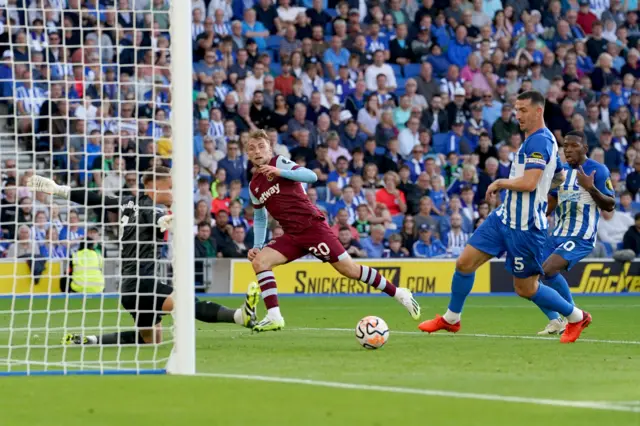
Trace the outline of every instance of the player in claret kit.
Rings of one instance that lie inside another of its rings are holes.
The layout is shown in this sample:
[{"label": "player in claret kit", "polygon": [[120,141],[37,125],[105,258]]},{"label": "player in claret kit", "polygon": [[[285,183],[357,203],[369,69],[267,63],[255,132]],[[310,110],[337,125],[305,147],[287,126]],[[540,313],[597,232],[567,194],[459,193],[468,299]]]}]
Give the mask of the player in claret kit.
[{"label": "player in claret kit", "polygon": [[[568,282],[559,272],[571,269],[576,263],[591,253],[594,248],[600,214],[602,210],[610,212],[615,209],[615,198],[609,170],[603,165],[587,157],[588,147],[587,140],[582,132],[572,131],[565,136],[563,147],[567,164],[565,168],[567,172],[565,181],[557,189],[550,192],[547,213],[549,215],[555,212],[556,225],[548,239],[547,258],[543,264],[544,282],[557,291],[568,303],[573,303]],[[566,322],[557,312],[541,308],[549,319],[549,323],[538,335],[560,334],[565,330]]]},{"label": "player in claret kit", "polygon": [[[318,179],[313,171],[297,165],[281,156],[274,156],[266,132],[259,130],[251,133],[246,150],[250,161],[256,168],[249,186],[251,200],[254,206],[254,248],[249,251],[248,257],[251,261],[258,280],[267,311],[266,317],[253,327],[254,331],[271,331],[283,329],[285,322],[279,308],[276,283],[272,268],[293,261],[310,253],[324,262],[328,262],[343,276],[360,281],[393,297],[407,309],[412,317],[417,320],[420,316],[420,307],[407,288],[399,288],[389,282],[375,269],[355,263],[330,228],[321,212],[311,203],[306,195],[301,183],[313,183]],[[283,227],[285,233],[265,246],[267,212]]]},{"label": "player in claret kit", "polygon": [[560,313],[568,319],[568,324],[560,342],[567,343],[574,342],[592,321],[591,315],[577,308],[573,303],[566,300],[554,289],[539,281],[546,252],[548,223],[546,214],[548,202],[547,198],[558,169],[558,146],[554,136],[544,124],[544,96],[536,91],[529,91],[519,94],[516,103],[516,117],[526,137],[512,164],[509,179],[497,179],[487,189],[487,197],[500,190],[506,190],[505,202],[487,218],[471,237],[457,261],[452,283],[452,293],[448,309],[444,315],[420,324],[421,331],[430,333],[442,330],[456,332],[460,330],[460,317],[466,298],[472,289],[476,270],[493,257],[498,257],[506,252],[506,267],[514,277],[514,286],[517,294],[532,301],[539,307]]},{"label": "player in claret kit", "polygon": [[[172,215],[166,213],[165,208],[172,204],[172,180],[169,169],[165,167],[158,167],[145,173],[142,178],[144,189],[138,197],[115,198],[102,195],[98,192],[84,189],[73,189],[67,186],[57,185],[53,180],[39,176],[31,176],[26,184],[34,191],[50,194],[87,206],[102,206],[109,211],[120,212],[122,261],[120,289],[122,306],[132,315],[137,328],[133,330],[103,334],[99,336],[93,335],[68,334],[63,340],[63,344],[106,344],[161,343],[162,330],[160,323],[163,315],[173,311],[173,288],[156,278],[156,268],[159,249],[164,240],[164,231],[171,229]],[[197,320],[210,323],[225,322],[252,328],[256,315],[256,307],[259,300],[259,289],[255,283],[250,283],[245,300],[240,309],[230,309],[211,301],[195,300],[195,316]]]}]

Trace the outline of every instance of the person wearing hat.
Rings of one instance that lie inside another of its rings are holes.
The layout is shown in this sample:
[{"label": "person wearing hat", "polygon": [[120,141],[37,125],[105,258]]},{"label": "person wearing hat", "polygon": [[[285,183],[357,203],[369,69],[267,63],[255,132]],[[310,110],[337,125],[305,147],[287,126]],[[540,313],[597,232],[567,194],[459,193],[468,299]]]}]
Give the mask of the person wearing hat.
[{"label": "person wearing hat", "polygon": [[419,227],[419,239],[414,244],[412,250],[413,257],[420,258],[428,258],[441,257],[447,253],[446,248],[439,239],[434,236],[435,227],[434,227],[425,223]]},{"label": "person wearing hat", "polygon": [[466,121],[461,115],[454,120],[451,130],[447,135],[446,139],[446,144],[444,147],[444,152],[439,152],[442,154],[446,154],[453,152],[459,155],[466,155],[472,153],[471,145],[464,135],[464,129]]},{"label": "person wearing hat", "polygon": [[402,247],[403,241],[403,237],[399,234],[392,234],[389,238],[389,247],[383,251],[383,258],[404,258],[408,257],[409,253],[407,249]]},{"label": "person wearing hat", "polygon": [[471,114],[468,105],[465,103],[466,99],[466,93],[464,88],[459,87],[454,90],[454,95],[452,101],[447,104],[446,107],[448,122],[452,124],[457,120],[460,119],[466,120]]}]

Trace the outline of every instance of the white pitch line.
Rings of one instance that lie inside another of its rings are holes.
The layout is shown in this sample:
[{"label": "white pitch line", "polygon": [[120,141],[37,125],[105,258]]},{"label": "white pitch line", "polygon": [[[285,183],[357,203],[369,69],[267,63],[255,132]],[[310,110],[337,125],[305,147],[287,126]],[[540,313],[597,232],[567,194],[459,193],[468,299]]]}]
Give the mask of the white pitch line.
[{"label": "white pitch line", "polygon": [[[558,337],[525,336],[511,335],[486,334],[480,333],[473,334],[469,333],[436,333],[432,334],[416,331],[391,331],[392,334],[423,336],[427,338],[432,337],[445,337],[452,338],[456,336],[478,338],[503,339],[530,340],[540,340],[559,341]],[[284,331],[306,331],[329,332],[338,332],[342,333],[347,332],[353,333],[355,329],[343,328],[295,327],[290,328],[285,328]],[[640,345],[640,341],[624,340],[609,340],[581,338],[577,342],[614,344],[625,345]],[[215,329],[203,328],[196,331],[200,333],[242,333],[242,331],[237,329]]]},{"label": "white pitch line", "polygon": [[[484,338],[505,339],[534,340],[550,340],[557,341],[560,339],[556,337],[525,336],[509,335],[485,334],[479,333],[473,334],[455,333],[456,336]],[[640,345],[640,341],[612,340],[588,339],[579,339],[580,342],[599,343],[615,344],[634,345]],[[354,330],[345,328],[317,328],[309,327],[307,328],[296,328],[296,330],[321,331],[346,332],[354,332]],[[429,335],[429,333],[408,331],[392,331],[392,334],[413,335]],[[434,333],[429,336],[449,337],[453,337],[455,334]]]},{"label": "white pitch line", "polygon": [[[465,309],[539,309],[536,305],[532,304],[528,305],[475,305],[477,306],[469,305],[465,305]],[[620,305],[612,304],[600,304],[596,305],[584,304],[580,304],[587,309],[631,309],[640,307],[640,304],[624,304]],[[317,306],[313,307],[306,307],[305,310],[353,310],[353,307],[343,306],[332,306],[324,307]]]},{"label": "white pitch line", "polygon": [[340,389],[406,394],[452,398],[528,404],[571,408],[575,408],[640,413],[640,407],[620,405],[611,402],[558,400],[499,395],[493,394],[470,393],[429,389],[408,388],[400,387],[358,384],[315,380],[307,379],[252,375],[216,373],[196,373],[200,376],[228,379],[304,385]]}]

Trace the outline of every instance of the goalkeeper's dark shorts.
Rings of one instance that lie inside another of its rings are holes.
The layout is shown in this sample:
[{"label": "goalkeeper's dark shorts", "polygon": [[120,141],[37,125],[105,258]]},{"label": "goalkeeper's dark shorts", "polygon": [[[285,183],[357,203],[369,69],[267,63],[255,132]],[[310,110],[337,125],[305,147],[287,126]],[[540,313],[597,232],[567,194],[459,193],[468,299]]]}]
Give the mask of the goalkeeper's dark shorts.
[{"label": "goalkeeper's dark shorts", "polygon": [[163,303],[173,291],[172,287],[154,278],[127,278],[122,281],[121,290],[121,304],[132,316],[137,327],[144,328],[152,327],[160,322],[164,313],[162,307]]}]

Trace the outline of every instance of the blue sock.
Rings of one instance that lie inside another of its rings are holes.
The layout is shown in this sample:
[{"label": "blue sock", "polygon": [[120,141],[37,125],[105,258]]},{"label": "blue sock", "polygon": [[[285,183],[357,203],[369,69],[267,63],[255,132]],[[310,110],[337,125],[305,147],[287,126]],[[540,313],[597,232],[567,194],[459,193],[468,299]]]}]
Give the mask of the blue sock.
[{"label": "blue sock", "polygon": [[475,276],[475,272],[469,273],[469,274],[460,272],[456,270],[453,276],[451,292],[451,297],[448,309],[455,313],[461,313],[466,298],[471,291],[474,283]]},{"label": "blue sock", "polygon": [[555,275],[550,277],[545,277],[544,281],[546,285],[547,285],[557,291],[565,300],[573,305],[574,304],[571,293],[568,283],[565,278],[562,274],[559,273]]},{"label": "blue sock", "polygon": [[555,290],[547,286],[541,282],[539,282],[539,286],[537,292],[531,299],[531,301],[541,308],[560,313],[565,317],[572,313],[574,306],[568,302]]},{"label": "blue sock", "polygon": [[552,320],[556,320],[560,318],[560,314],[557,312],[549,310],[540,306],[538,306],[540,309],[547,317],[550,321]]}]

